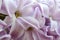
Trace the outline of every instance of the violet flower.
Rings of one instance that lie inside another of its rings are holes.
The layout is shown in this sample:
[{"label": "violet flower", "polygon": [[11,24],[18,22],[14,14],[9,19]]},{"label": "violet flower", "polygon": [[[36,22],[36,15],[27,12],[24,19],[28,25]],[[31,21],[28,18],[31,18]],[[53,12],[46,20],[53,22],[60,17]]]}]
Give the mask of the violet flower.
[{"label": "violet flower", "polygon": [[[0,20],[0,24],[1,28],[0,26],[1,30],[0,28],[1,31],[0,32],[2,36],[0,36],[0,39],[3,40],[60,40],[60,30],[59,32],[60,28],[59,30],[60,26],[59,28],[60,24],[59,20],[60,22],[59,15],[60,17],[59,10],[59,2],[55,0],[56,1],[53,0],[48,0],[50,1],[46,0],[47,1],[42,0],[2,0],[2,3],[0,4],[1,6],[0,13],[7,15],[8,15],[4,20]],[[2,29],[3,26],[3,31]],[[56,5],[55,3],[56,2]]]}]

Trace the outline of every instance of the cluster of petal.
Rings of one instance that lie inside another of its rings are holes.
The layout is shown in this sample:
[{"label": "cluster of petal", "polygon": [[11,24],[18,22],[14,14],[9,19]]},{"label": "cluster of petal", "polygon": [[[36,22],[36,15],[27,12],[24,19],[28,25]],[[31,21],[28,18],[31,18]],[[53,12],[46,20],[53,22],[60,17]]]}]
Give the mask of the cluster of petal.
[{"label": "cluster of petal", "polygon": [[2,14],[7,15],[4,20],[1,20],[0,18],[0,40],[60,40],[60,17],[59,19],[60,15],[60,4],[59,6],[60,2],[59,0],[0,0],[0,14]]}]

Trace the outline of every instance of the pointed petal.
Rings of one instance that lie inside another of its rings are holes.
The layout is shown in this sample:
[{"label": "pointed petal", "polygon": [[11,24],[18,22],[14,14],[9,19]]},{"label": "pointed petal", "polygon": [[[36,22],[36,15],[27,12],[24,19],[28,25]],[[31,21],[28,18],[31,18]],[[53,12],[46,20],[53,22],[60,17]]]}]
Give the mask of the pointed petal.
[{"label": "pointed petal", "polygon": [[[34,28],[38,29],[40,26],[39,27],[39,22],[35,19],[32,17],[25,17],[21,18],[20,16],[19,20],[22,20],[23,23],[28,24],[26,26],[25,25],[23,25],[27,28],[30,26],[31,26]],[[28,25],[30,25],[28,27],[27,26]],[[36,22],[36,23],[35,24],[35,22]]]},{"label": "pointed petal", "polygon": [[21,36],[23,35],[24,31],[20,24],[17,22],[15,22],[14,28],[12,25],[10,32],[12,39],[16,39]]},{"label": "pointed petal", "polygon": [[30,32],[25,32],[25,34],[23,38],[23,40],[34,40],[32,36],[32,33]]},{"label": "pointed petal", "polygon": [[18,4],[15,3],[14,0],[3,0],[5,7],[10,17],[12,16],[12,12],[13,14],[16,10]]},{"label": "pointed petal", "polygon": [[[33,17],[35,17],[39,22],[41,27],[42,26],[45,24],[45,20],[43,15],[41,11],[37,6],[35,9],[35,11],[33,15]],[[42,18],[42,16],[43,16],[43,17]]]},{"label": "pointed petal", "polygon": [[59,36],[60,34],[60,22],[57,23],[56,31]]}]

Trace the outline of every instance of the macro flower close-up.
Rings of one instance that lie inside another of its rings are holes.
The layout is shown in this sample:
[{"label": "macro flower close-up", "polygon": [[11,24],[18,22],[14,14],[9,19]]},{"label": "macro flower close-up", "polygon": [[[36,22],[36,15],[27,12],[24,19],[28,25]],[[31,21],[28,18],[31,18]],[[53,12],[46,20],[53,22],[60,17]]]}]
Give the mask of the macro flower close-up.
[{"label": "macro flower close-up", "polygon": [[60,0],[0,0],[0,40],[60,40]]}]

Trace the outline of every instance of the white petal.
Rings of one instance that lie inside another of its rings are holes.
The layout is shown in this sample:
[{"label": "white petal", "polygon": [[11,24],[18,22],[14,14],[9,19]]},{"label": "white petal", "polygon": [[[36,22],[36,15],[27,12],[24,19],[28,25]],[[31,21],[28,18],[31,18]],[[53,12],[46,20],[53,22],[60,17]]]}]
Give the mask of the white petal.
[{"label": "white petal", "polygon": [[3,0],[3,2],[5,5],[7,11],[10,17],[11,17],[12,13],[14,13],[16,10],[18,4],[15,3],[14,0]]}]

